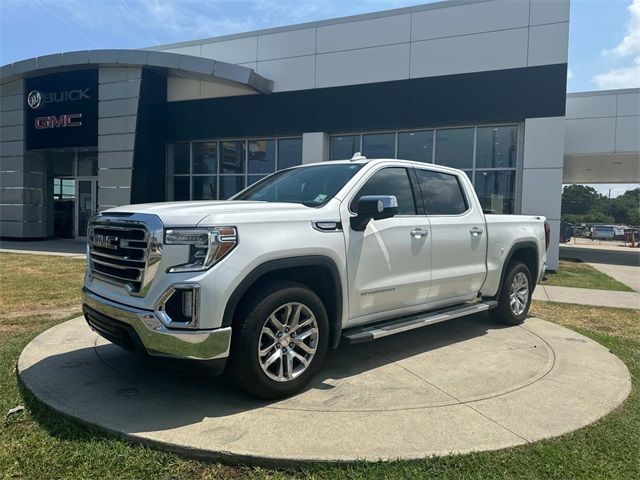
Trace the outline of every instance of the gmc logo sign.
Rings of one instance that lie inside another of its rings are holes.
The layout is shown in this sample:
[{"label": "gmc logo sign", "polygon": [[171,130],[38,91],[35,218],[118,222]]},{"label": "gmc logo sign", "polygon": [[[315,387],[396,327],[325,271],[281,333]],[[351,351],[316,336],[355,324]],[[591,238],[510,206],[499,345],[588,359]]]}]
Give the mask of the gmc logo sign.
[{"label": "gmc logo sign", "polygon": [[57,116],[48,116],[36,117],[34,123],[35,128],[39,130],[46,129],[70,127],[78,127],[82,126],[82,113],[73,113],[71,114],[64,114]]}]

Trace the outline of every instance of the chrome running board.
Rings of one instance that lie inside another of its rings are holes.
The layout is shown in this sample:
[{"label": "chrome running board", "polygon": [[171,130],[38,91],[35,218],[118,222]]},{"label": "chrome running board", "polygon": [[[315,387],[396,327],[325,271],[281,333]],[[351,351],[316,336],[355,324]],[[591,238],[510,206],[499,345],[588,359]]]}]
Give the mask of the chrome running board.
[{"label": "chrome running board", "polygon": [[415,315],[408,317],[396,318],[376,324],[357,327],[344,331],[342,336],[346,343],[353,344],[366,342],[414,329],[460,317],[486,311],[497,306],[497,301],[485,301],[471,304],[465,304]]}]

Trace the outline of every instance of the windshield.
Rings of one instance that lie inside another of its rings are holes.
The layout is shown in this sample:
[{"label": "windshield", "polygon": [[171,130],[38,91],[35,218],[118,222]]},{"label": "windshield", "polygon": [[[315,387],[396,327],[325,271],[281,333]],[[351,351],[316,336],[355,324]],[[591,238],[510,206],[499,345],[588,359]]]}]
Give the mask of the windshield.
[{"label": "windshield", "polygon": [[344,163],[334,164],[329,163],[325,165],[316,165],[307,167],[293,168],[276,172],[234,196],[231,200],[245,200],[275,202],[298,203],[313,207],[322,206],[335,196],[338,192],[354,175],[362,166],[362,164],[348,164]]}]

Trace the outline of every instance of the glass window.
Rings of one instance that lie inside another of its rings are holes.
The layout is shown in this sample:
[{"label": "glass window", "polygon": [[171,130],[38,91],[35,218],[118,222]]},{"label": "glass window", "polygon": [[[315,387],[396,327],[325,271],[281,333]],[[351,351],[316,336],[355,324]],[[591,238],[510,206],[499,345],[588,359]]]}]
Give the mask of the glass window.
[{"label": "glass window", "polygon": [[518,129],[516,125],[512,126],[478,127],[477,132],[476,161],[476,168],[512,168],[516,166]]},{"label": "glass window", "polygon": [[193,174],[207,174],[211,175],[217,173],[217,142],[195,142],[192,147],[193,153]]},{"label": "glass window", "polygon": [[254,176],[250,175],[247,179],[247,186],[253,185],[255,183],[264,178],[266,177],[264,176]]},{"label": "glass window", "polygon": [[403,215],[416,215],[416,209],[412,190],[408,174],[405,168],[392,167],[390,168],[384,168],[378,171],[371,176],[353,199],[351,203],[351,210],[355,212],[359,198],[366,195],[392,195],[396,196],[398,203],[398,214]]},{"label": "glass window", "polygon": [[78,176],[96,176],[98,173],[98,155],[96,151],[91,152],[87,151],[78,151]]},{"label": "glass window", "polygon": [[363,136],[363,147],[362,154],[369,158],[395,158],[395,133],[385,133],[381,134],[367,134]]},{"label": "glass window", "polygon": [[337,136],[331,137],[330,144],[330,158],[333,160],[344,159],[348,159],[352,158],[354,154],[360,150],[360,135],[347,135],[345,136]]},{"label": "glass window", "polygon": [[433,130],[428,130],[424,131],[406,132],[399,133],[398,144],[398,159],[414,160],[431,163],[433,160]]},{"label": "glass window", "polygon": [[278,170],[279,170],[302,164],[302,138],[292,138],[290,139],[282,139],[278,140]]},{"label": "glass window", "polygon": [[474,134],[474,128],[452,128],[448,129],[436,129],[436,146],[435,163],[461,169],[472,168],[473,164]]},{"label": "glass window", "polygon": [[186,174],[190,173],[190,143],[178,143],[170,145],[169,152],[169,174]]},{"label": "glass window", "polygon": [[515,170],[491,171],[487,171],[477,170],[475,176],[475,189],[483,209],[488,213],[503,214],[512,214],[515,210],[515,197],[514,193],[515,177]]},{"label": "glass window", "polygon": [[186,176],[178,176],[173,178],[173,196],[172,200],[177,201],[182,201],[190,199],[190,177]]},{"label": "glass window", "polygon": [[230,175],[220,176],[220,188],[219,197],[221,200],[225,200],[229,198],[239,192],[245,188],[244,182],[245,178],[244,176]]},{"label": "glass window", "polygon": [[362,164],[341,163],[337,164],[328,163],[323,165],[317,165],[287,170],[283,170],[272,175],[262,182],[249,188],[233,200],[247,200],[277,202],[299,203],[309,206],[321,206],[333,198],[336,194],[362,166]]},{"label": "glass window", "polygon": [[455,215],[463,213],[468,209],[468,206],[462,189],[456,176],[423,169],[417,169],[416,171],[427,215]]},{"label": "glass window", "polygon": [[226,173],[239,174],[245,172],[245,154],[244,141],[226,141],[221,143],[221,158],[220,173]]},{"label": "glass window", "polygon": [[193,191],[192,200],[217,200],[216,189],[216,176],[192,176],[193,187]]},{"label": "glass window", "polygon": [[266,174],[275,172],[276,145],[275,140],[253,140],[248,142],[248,173],[259,174],[264,173]]}]

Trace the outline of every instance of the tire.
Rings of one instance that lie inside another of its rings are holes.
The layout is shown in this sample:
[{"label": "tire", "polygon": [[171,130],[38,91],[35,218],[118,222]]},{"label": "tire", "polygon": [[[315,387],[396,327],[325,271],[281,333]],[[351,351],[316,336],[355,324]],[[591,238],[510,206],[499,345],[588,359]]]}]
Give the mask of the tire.
[{"label": "tire", "polygon": [[[508,325],[519,325],[526,319],[530,305],[533,284],[530,272],[527,266],[523,263],[519,261],[513,261],[508,266],[507,273],[497,298],[498,302],[498,306],[490,311],[490,315],[496,321]],[[512,287],[520,293],[512,292],[512,291]],[[524,294],[524,289],[526,289],[526,297]],[[516,298],[511,298],[513,293]],[[522,284],[526,279],[526,285]],[[522,288],[515,288],[518,286]]]},{"label": "tire", "polygon": [[227,362],[226,374],[239,387],[253,395],[268,400],[290,396],[301,391],[321,367],[327,351],[329,336],[329,325],[326,310],[323,303],[317,294],[302,284],[289,281],[276,281],[253,291],[234,318],[230,357]]}]

